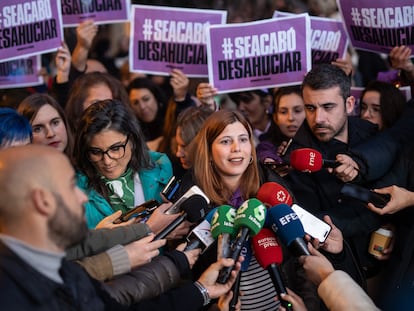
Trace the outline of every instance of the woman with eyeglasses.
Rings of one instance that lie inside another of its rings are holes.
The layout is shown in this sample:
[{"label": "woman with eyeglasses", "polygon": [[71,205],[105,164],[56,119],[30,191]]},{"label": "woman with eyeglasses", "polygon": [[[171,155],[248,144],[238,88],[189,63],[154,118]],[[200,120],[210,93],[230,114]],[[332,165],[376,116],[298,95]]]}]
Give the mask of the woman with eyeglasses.
[{"label": "woman with eyeglasses", "polygon": [[151,199],[161,201],[160,193],[172,175],[172,169],[171,162],[165,154],[149,151],[147,147],[137,120],[129,107],[117,100],[104,100],[96,103],[87,108],[80,121],[75,140],[74,157],[76,167],[80,171],[78,185],[87,192],[89,199],[85,206],[88,226],[93,229],[102,219],[118,210],[125,212],[138,205]]}]

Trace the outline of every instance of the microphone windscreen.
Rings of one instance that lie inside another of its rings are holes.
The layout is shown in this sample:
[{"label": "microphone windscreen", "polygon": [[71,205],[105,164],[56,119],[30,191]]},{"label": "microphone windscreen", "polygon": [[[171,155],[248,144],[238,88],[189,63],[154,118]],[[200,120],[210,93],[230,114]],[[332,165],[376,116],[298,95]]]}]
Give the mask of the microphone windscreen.
[{"label": "microphone windscreen", "polygon": [[257,195],[257,199],[266,204],[272,206],[283,203],[291,206],[293,204],[293,200],[291,195],[289,191],[284,187],[278,183],[274,182],[267,182],[262,184],[258,191]]},{"label": "microphone windscreen", "polygon": [[301,148],[292,151],[290,155],[290,164],[293,169],[304,172],[316,172],[322,169],[323,163],[322,156],[320,152],[314,149],[310,148]]},{"label": "microphone windscreen", "polygon": [[250,236],[253,236],[257,234],[263,226],[265,221],[266,215],[266,207],[262,202],[254,198],[252,198],[245,201],[237,210],[235,219],[234,224],[236,231],[243,227],[248,228]]},{"label": "microphone windscreen", "polygon": [[271,229],[267,228],[262,228],[258,234],[252,238],[252,244],[255,256],[260,266],[265,269],[271,264],[281,265],[283,259],[283,255],[281,246],[280,246],[274,233]]},{"label": "microphone windscreen", "polygon": [[211,220],[211,234],[215,240],[220,234],[227,233],[233,236],[237,233],[234,227],[234,222],[236,211],[232,206],[226,205],[222,205],[217,207],[215,212]]},{"label": "microphone windscreen", "polygon": [[208,204],[204,197],[200,195],[196,194],[194,194],[186,199],[181,205],[181,210],[185,212],[187,215],[186,219],[190,222],[194,223],[205,217],[208,206]]},{"label": "microphone windscreen", "polygon": [[299,218],[295,212],[286,204],[279,204],[267,210],[269,220],[272,224],[272,229],[275,231],[281,242],[288,246],[298,237],[303,238],[305,234],[303,226]]}]

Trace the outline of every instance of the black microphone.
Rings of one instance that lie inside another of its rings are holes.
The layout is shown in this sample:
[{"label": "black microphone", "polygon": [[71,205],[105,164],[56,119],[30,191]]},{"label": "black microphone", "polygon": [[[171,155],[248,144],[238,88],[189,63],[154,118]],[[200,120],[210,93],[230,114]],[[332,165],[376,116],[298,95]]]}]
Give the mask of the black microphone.
[{"label": "black microphone", "polygon": [[178,217],[164,229],[154,237],[154,240],[157,240],[165,238],[168,235],[182,223],[187,220],[193,223],[196,223],[206,215],[206,211],[208,206],[207,202],[203,196],[195,194],[182,201],[180,205],[181,212],[180,212]]}]

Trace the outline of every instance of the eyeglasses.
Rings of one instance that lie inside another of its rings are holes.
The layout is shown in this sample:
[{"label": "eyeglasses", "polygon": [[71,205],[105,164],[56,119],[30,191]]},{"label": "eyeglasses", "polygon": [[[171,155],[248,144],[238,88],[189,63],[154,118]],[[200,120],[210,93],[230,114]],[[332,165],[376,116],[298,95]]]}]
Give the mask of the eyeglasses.
[{"label": "eyeglasses", "polygon": [[91,148],[88,150],[88,154],[89,158],[92,162],[96,162],[101,161],[104,157],[105,153],[110,159],[116,160],[122,158],[123,156],[124,158],[126,145],[127,145],[129,140],[129,136],[127,136],[127,138],[124,144],[116,144],[110,147],[105,151],[102,150],[98,148]]}]

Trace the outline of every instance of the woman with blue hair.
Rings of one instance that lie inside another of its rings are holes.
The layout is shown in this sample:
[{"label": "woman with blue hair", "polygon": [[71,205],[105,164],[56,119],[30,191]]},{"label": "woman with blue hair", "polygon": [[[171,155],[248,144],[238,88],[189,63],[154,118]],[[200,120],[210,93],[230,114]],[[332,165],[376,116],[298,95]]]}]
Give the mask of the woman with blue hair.
[{"label": "woman with blue hair", "polygon": [[32,129],[30,124],[28,120],[23,116],[19,114],[15,109],[9,108],[4,107],[0,109],[0,149],[4,149],[8,147],[20,145],[25,145],[31,143],[32,139]]}]

